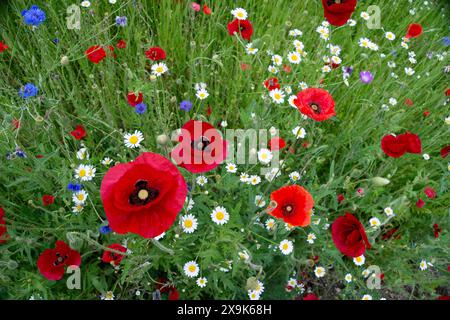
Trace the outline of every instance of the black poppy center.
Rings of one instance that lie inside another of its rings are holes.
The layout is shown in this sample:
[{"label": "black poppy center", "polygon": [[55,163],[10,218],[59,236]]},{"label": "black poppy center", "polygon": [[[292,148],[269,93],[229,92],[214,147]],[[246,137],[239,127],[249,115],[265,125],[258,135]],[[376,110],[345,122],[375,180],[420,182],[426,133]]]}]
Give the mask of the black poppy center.
[{"label": "black poppy center", "polygon": [[200,137],[200,138],[191,142],[191,147],[194,149],[204,151],[211,143],[211,141],[207,138],[203,136]]},{"label": "black poppy center", "polygon": [[154,200],[158,197],[159,193],[160,192],[156,189],[149,186],[147,181],[141,180],[139,180],[135,185],[134,189],[131,193],[129,197],[129,203],[133,205],[145,205]]},{"label": "black poppy center", "polygon": [[311,109],[312,109],[314,113],[319,114],[321,113],[321,109],[320,105],[314,102],[312,103],[309,104],[309,105]]},{"label": "black poppy center", "polygon": [[64,264],[65,260],[69,259],[67,254],[63,256],[58,252],[56,254],[57,259],[56,257],[56,259],[53,263],[53,264],[55,267]]},{"label": "black poppy center", "polygon": [[342,4],[346,1],[344,0],[327,0],[327,5],[330,6],[334,4]]},{"label": "black poppy center", "polygon": [[291,216],[293,214],[294,210],[294,206],[291,204],[285,204],[282,208],[283,215],[286,216]]}]

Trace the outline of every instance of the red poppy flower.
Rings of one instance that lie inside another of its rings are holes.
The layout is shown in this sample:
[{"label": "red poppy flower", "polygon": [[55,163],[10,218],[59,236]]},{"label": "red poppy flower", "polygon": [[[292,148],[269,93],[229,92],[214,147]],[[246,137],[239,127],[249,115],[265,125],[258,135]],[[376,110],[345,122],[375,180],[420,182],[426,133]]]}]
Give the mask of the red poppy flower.
[{"label": "red poppy flower", "polygon": [[360,256],[364,254],[366,249],[370,249],[371,247],[367,237],[363,226],[360,222],[356,217],[349,213],[345,213],[345,215],[337,218],[333,223],[331,228],[333,241],[338,250],[343,254],[349,257],[356,257]]},{"label": "red poppy flower", "polygon": [[102,181],[100,189],[101,197],[105,212],[111,228],[116,232],[122,234],[129,232],[135,233],[147,238],[153,238],[165,232],[174,222],[185,201],[187,194],[187,185],[183,177],[175,166],[166,158],[158,154],[147,152],[139,156],[132,162],[119,164],[109,169]]},{"label": "red poppy flower", "polygon": [[0,244],[5,243],[6,241],[6,233],[7,229],[6,226],[6,222],[4,219],[4,213],[5,215],[3,208],[0,207]]},{"label": "red poppy flower", "polygon": [[422,26],[419,24],[415,23],[408,25],[407,35],[406,33],[406,38],[414,38],[418,37],[422,34],[423,30]]},{"label": "red poppy flower", "polygon": [[436,238],[438,238],[440,233],[442,230],[442,229],[439,225],[435,223],[433,226],[434,236]]},{"label": "red poppy flower", "polygon": [[21,121],[18,119],[13,119],[12,122],[12,124],[14,128],[14,130],[19,129],[21,125]]},{"label": "red poppy flower", "polygon": [[[102,256],[102,261],[105,263],[111,263],[117,266],[121,261],[124,257],[124,255],[116,253],[111,251],[105,250]],[[119,244],[115,243],[108,246],[108,248],[110,248],[114,250],[122,252],[126,252],[128,250],[123,246]]]},{"label": "red poppy flower", "polygon": [[200,173],[210,171],[220,165],[227,158],[227,141],[222,139],[221,133],[209,123],[195,120],[189,120],[181,129],[181,134],[179,138],[180,143],[172,150],[171,155],[176,164],[193,173]]},{"label": "red poppy flower", "polygon": [[169,292],[168,296],[168,300],[179,300],[179,294],[178,290],[174,287],[170,289]]},{"label": "red poppy flower", "polygon": [[54,203],[54,198],[55,200],[54,196],[50,195],[46,195],[42,196],[42,202],[44,206],[48,206]]},{"label": "red poppy flower", "polygon": [[303,296],[303,300],[319,300],[319,299],[316,295],[312,293],[308,293],[304,298]]},{"label": "red poppy flower", "polygon": [[308,88],[298,93],[294,103],[297,107],[301,113],[317,121],[323,121],[331,117],[336,115],[334,110],[335,104],[333,98],[329,92],[323,89],[317,88]]},{"label": "red poppy flower", "polygon": [[450,145],[448,146],[447,146],[441,149],[440,154],[442,158],[446,158],[450,152]]},{"label": "red poppy flower", "polygon": [[405,104],[409,106],[413,106],[414,103],[413,102],[410,98],[406,98],[405,100]]},{"label": "red poppy flower", "polygon": [[427,117],[430,115],[430,111],[428,110],[427,110],[423,112],[423,114],[426,118]]},{"label": "red poppy flower", "polygon": [[166,59],[166,53],[162,48],[158,47],[152,47],[146,51],[145,54],[147,58],[153,61],[157,61]]},{"label": "red poppy flower", "polygon": [[106,56],[106,52],[105,51],[102,47],[98,45],[93,45],[95,46],[92,46],[85,51],[85,53],[88,59],[95,64],[97,64],[103,60]]},{"label": "red poppy flower", "polygon": [[268,144],[270,150],[273,151],[279,150],[283,149],[286,145],[285,140],[279,137],[275,137],[271,139]]},{"label": "red poppy flower", "polygon": [[338,203],[339,202],[340,203],[344,201],[345,199],[344,195],[340,194],[337,196]]},{"label": "red poppy flower", "polygon": [[425,204],[425,203],[420,197],[416,203],[416,207],[421,208],[423,208]]},{"label": "red poppy flower", "polygon": [[245,63],[241,63],[241,70],[246,71],[251,69],[251,66]]},{"label": "red poppy flower", "polygon": [[426,196],[430,199],[434,199],[436,197],[436,193],[434,189],[430,187],[425,187],[424,192]]},{"label": "red poppy flower", "polygon": [[205,3],[203,6],[203,10],[204,14],[209,15],[211,15],[212,11]]},{"label": "red poppy flower", "polygon": [[276,207],[268,213],[275,217],[283,219],[287,223],[293,226],[298,226],[305,227],[310,224],[311,218],[311,211],[314,205],[314,200],[310,193],[302,187],[297,185],[292,185],[283,187],[271,193],[270,199],[276,203]]},{"label": "red poppy flower", "polygon": [[419,154],[422,152],[421,143],[421,141],[418,135],[408,132],[405,133],[398,136],[400,140],[401,139],[404,140],[406,145],[406,152],[410,153]]},{"label": "red poppy flower", "polygon": [[280,89],[280,85],[277,78],[275,77],[267,79],[264,83],[264,86],[270,91],[274,90],[275,89]]},{"label": "red poppy flower", "polygon": [[335,26],[341,26],[345,24],[350,18],[352,14],[355,10],[357,4],[357,0],[339,0],[341,1],[333,0],[322,0],[324,11],[324,15],[329,23]]},{"label": "red poppy flower", "polygon": [[77,125],[74,130],[70,133],[76,140],[80,140],[86,136],[86,131],[82,125]]},{"label": "red poppy flower", "polygon": [[253,33],[253,27],[249,20],[243,20],[235,19],[227,25],[227,27],[229,35],[233,36],[235,33],[240,34],[245,39],[249,41],[251,40],[251,37]]},{"label": "red poppy flower", "polygon": [[39,257],[37,261],[37,266],[40,272],[43,276],[49,280],[59,280],[63,277],[65,270],[65,266],[80,266],[81,262],[81,258],[80,254],[76,251],[70,248],[64,241],[57,240],[55,249],[46,249]]},{"label": "red poppy flower", "polygon": [[283,65],[283,70],[287,73],[293,72],[292,71],[292,70],[291,66],[287,65]]},{"label": "red poppy flower", "polygon": [[143,95],[140,91],[137,97],[134,92],[129,92],[127,96],[127,100],[129,105],[133,107],[134,107],[138,104],[142,103],[143,101]]},{"label": "red poppy flower", "polygon": [[400,136],[395,136],[391,134],[384,136],[381,140],[381,147],[383,151],[387,156],[395,158],[398,158],[405,154],[407,149],[406,140],[399,137]]},{"label": "red poppy flower", "polygon": [[7,49],[9,48],[4,42],[0,41],[0,53],[1,53]]},{"label": "red poppy flower", "polygon": [[212,113],[212,107],[210,106],[208,106],[206,112],[206,113],[209,117]]},{"label": "red poppy flower", "polygon": [[117,44],[116,43],[116,47],[119,49],[123,49],[126,48],[126,44],[127,45],[125,41],[123,40],[119,40]]},{"label": "red poppy flower", "polygon": [[446,89],[446,93],[445,91],[446,96],[449,96],[450,94],[450,88]]}]

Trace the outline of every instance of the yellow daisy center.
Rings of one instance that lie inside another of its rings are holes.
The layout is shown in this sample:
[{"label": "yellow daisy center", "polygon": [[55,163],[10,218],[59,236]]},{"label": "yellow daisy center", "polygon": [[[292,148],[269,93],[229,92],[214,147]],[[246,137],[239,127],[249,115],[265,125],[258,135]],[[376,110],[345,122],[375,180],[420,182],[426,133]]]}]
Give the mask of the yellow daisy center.
[{"label": "yellow daisy center", "polygon": [[132,144],[136,144],[138,141],[138,137],[134,135],[129,138],[129,142]]},{"label": "yellow daisy center", "polygon": [[219,220],[223,220],[224,218],[224,213],[220,211],[216,213],[216,219]]},{"label": "yellow daisy center", "polygon": [[187,220],[184,222],[184,226],[187,228],[191,228],[193,225],[193,224],[192,220]]}]

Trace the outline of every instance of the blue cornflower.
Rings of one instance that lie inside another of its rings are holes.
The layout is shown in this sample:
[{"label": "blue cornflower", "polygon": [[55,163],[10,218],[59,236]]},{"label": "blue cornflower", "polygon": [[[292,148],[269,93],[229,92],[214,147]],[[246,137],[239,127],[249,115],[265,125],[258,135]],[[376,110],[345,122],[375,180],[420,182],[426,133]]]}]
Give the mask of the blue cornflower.
[{"label": "blue cornflower", "polygon": [[72,184],[74,183],[69,183],[67,187],[68,189],[69,190],[75,192],[79,191],[83,188],[81,184],[76,184],[78,183]]},{"label": "blue cornflower", "polygon": [[139,114],[141,114],[145,113],[147,109],[147,105],[146,104],[142,102],[142,103],[137,104],[135,107],[135,112]]},{"label": "blue cornflower", "polygon": [[58,44],[60,42],[59,38],[55,38],[52,40],[54,44]]},{"label": "blue cornflower", "polygon": [[100,226],[99,231],[101,231],[99,232],[103,234],[107,234],[113,231],[112,230],[109,226],[110,225],[106,225],[104,226]]},{"label": "blue cornflower", "polygon": [[442,38],[442,43],[446,46],[450,45],[450,38],[446,36],[447,37]]},{"label": "blue cornflower", "polygon": [[16,148],[15,155],[20,158],[26,158],[26,153],[22,150],[20,148]]},{"label": "blue cornflower", "polygon": [[37,5],[32,5],[29,10],[24,10],[21,12],[24,21],[27,25],[38,26],[46,20],[46,16],[45,12],[40,9]]},{"label": "blue cornflower", "polygon": [[180,106],[179,106],[181,110],[185,111],[189,111],[192,107],[193,106],[191,102],[187,100],[183,100],[180,104]]},{"label": "blue cornflower", "polygon": [[119,26],[125,27],[127,24],[127,17],[125,16],[119,17],[121,16],[117,16],[116,19],[116,25]]},{"label": "blue cornflower", "polygon": [[19,95],[24,99],[25,99],[36,96],[37,95],[39,90],[38,89],[35,85],[31,83],[27,83],[20,89],[19,90]]}]

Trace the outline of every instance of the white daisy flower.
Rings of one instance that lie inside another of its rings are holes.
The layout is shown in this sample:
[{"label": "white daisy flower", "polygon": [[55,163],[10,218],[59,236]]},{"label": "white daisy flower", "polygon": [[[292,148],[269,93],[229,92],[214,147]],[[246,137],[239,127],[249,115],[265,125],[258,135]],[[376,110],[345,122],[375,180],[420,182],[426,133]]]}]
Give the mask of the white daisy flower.
[{"label": "white daisy flower", "polygon": [[211,218],[213,221],[215,223],[219,225],[223,225],[227,223],[229,220],[229,214],[225,208],[220,206],[219,206],[215,208],[211,214]]},{"label": "white daisy flower", "polygon": [[329,33],[330,33],[328,28],[323,26],[319,26],[315,29],[317,30],[315,31],[319,33],[321,38],[325,40],[328,40],[329,38]]},{"label": "white daisy flower", "polygon": [[367,38],[360,38],[358,43],[360,47],[367,48],[369,48],[371,41]]},{"label": "white daisy flower", "polygon": [[423,156],[424,160],[428,161],[430,158],[431,157],[427,154],[423,154]]},{"label": "white daisy flower", "polygon": [[78,204],[82,205],[86,202],[88,195],[88,193],[84,190],[80,190],[73,194],[72,199],[74,203],[78,205]]},{"label": "white daisy flower", "polygon": [[307,237],[307,241],[309,244],[313,244],[315,239],[316,239],[316,237],[314,233],[309,233]]},{"label": "white daisy flower", "polygon": [[124,136],[124,142],[126,147],[131,148],[136,148],[140,146],[140,144],[144,139],[142,132],[135,130],[136,131],[132,134],[130,133],[126,133]]},{"label": "white daisy flower", "polygon": [[207,280],[205,277],[201,277],[196,280],[196,284],[201,288],[204,288],[206,285],[208,281]]},{"label": "white daisy flower", "polygon": [[247,19],[248,15],[246,10],[242,8],[236,8],[231,11],[232,14],[236,19],[243,20]]},{"label": "white daisy flower", "polygon": [[365,11],[361,12],[361,16],[360,14],[361,18],[362,18],[367,21],[368,20],[370,19],[370,15],[366,12]]},{"label": "white daisy flower", "polygon": [[261,195],[256,195],[255,198],[255,204],[256,206],[261,208],[265,206],[266,204],[266,202],[263,196]]},{"label": "white daisy flower", "polygon": [[185,264],[183,268],[185,275],[191,278],[196,277],[199,273],[199,268],[198,264],[194,261],[190,261],[186,263]]},{"label": "white daisy flower", "polygon": [[206,99],[209,95],[209,94],[205,88],[202,88],[196,92],[196,96],[201,100],[202,100]]},{"label": "white daisy flower", "polygon": [[186,211],[190,211],[193,207],[195,203],[193,199],[191,198],[186,198],[185,202],[187,203]]},{"label": "white daisy flower", "polygon": [[352,280],[352,276],[349,272],[348,274],[346,274],[344,278],[347,283],[350,283]]},{"label": "white daisy flower", "polygon": [[320,278],[325,276],[326,272],[324,268],[320,266],[317,266],[314,271],[314,272],[316,276],[316,277]]},{"label": "white daisy flower", "polygon": [[361,300],[372,300],[372,296],[367,294],[365,294],[362,298]]},{"label": "white daisy flower", "polygon": [[332,71],[330,70],[332,70],[330,66],[326,65],[322,67],[321,70],[323,73],[328,73]]},{"label": "white daisy flower", "polygon": [[394,33],[390,32],[386,32],[385,34],[385,38],[391,41],[395,40],[396,37]]},{"label": "white daisy flower", "polygon": [[353,262],[356,264],[354,265],[361,266],[365,263],[365,259],[364,255],[363,255],[353,258]]},{"label": "white daisy flower", "polygon": [[82,204],[76,204],[76,205],[72,207],[72,212],[76,214],[80,213],[84,208],[84,205]]},{"label": "white daisy flower", "polygon": [[291,63],[295,64],[299,64],[301,61],[301,57],[299,53],[297,52],[292,52],[288,53],[288,61]]},{"label": "white daisy flower", "polygon": [[153,74],[157,76],[161,76],[163,74],[168,71],[167,65],[165,63],[161,62],[159,63],[153,64],[151,68]]},{"label": "white daisy flower", "polygon": [[350,18],[347,22],[348,25],[352,27],[356,25],[357,22],[355,20],[351,19]]},{"label": "white daisy flower", "polygon": [[299,180],[300,180],[301,176],[299,172],[298,171],[294,171],[289,174],[289,179],[290,177],[291,181],[296,182]]},{"label": "white daisy flower", "polygon": [[284,102],[284,94],[282,90],[278,89],[274,89],[269,92],[269,95],[276,104],[280,104]]},{"label": "white daisy flower", "polygon": [[280,55],[273,55],[271,59],[271,61],[275,64],[273,65],[281,66],[282,64],[283,59],[282,58]]},{"label": "white daisy flower", "polygon": [[273,74],[274,74],[278,73],[279,69],[274,66],[270,65],[268,68],[268,71]]},{"label": "white daisy flower", "polygon": [[266,220],[265,224],[265,228],[269,231],[273,230],[275,226],[275,220],[273,219],[269,219],[267,220]]},{"label": "white daisy flower", "polygon": [[301,139],[305,138],[306,134],[306,130],[305,129],[298,126],[296,127],[292,130],[292,132],[298,140],[300,137]]},{"label": "white daisy flower", "polygon": [[394,214],[394,212],[392,208],[390,207],[386,207],[384,210],[385,214],[388,216],[393,216]]},{"label": "white daisy flower", "polygon": [[285,255],[292,253],[293,249],[293,245],[292,241],[288,240],[284,240],[280,242],[279,247],[280,251]]},{"label": "white daisy flower", "polygon": [[257,185],[261,182],[261,178],[257,175],[251,175],[249,179],[249,183],[252,185]]},{"label": "white daisy flower", "polygon": [[259,49],[253,47],[252,44],[253,43],[248,43],[245,48],[246,49],[246,53],[252,55],[256,54],[257,53]]},{"label": "white daisy flower", "polygon": [[198,226],[198,222],[196,217],[194,215],[190,214],[186,215],[181,217],[181,225],[184,233],[192,233],[196,230]]},{"label": "white daisy flower", "polygon": [[296,95],[292,95],[290,96],[289,97],[288,102],[291,107],[296,108],[297,108],[297,107],[294,102],[297,98],[297,96]]},{"label": "white daisy flower", "polygon": [[246,173],[242,172],[240,175],[240,181],[244,183],[247,183],[249,178],[249,175]]},{"label": "white daisy flower", "polygon": [[108,157],[105,157],[101,162],[103,165],[108,166],[114,161]]},{"label": "white daisy flower", "polygon": [[303,90],[307,89],[308,87],[307,83],[303,82],[300,82],[299,85],[299,87]]},{"label": "white daisy flower", "polygon": [[84,148],[79,149],[76,154],[77,159],[81,160],[88,159],[89,159],[89,154],[87,150],[88,149],[84,147]]},{"label": "white daisy flower", "polygon": [[258,300],[260,299],[260,295],[254,290],[250,290],[248,291],[248,295],[250,299],[251,300]]},{"label": "white daisy flower", "polygon": [[195,83],[194,88],[197,92],[198,91],[202,89],[206,89],[207,85],[206,83],[202,82],[198,83]]},{"label": "white daisy flower", "polygon": [[208,181],[207,177],[200,175],[202,176],[198,176],[196,179],[197,184],[201,186],[204,186]]},{"label": "white daisy flower", "polygon": [[269,149],[265,148],[261,148],[257,153],[258,159],[261,163],[265,164],[269,164],[273,157],[273,155],[271,151]]},{"label": "white daisy flower", "polygon": [[302,36],[303,34],[301,30],[297,29],[293,29],[289,31],[289,36],[297,37],[298,36]]},{"label": "white daisy flower", "polygon": [[105,292],[105,293],[101,295],[101,300],[114,300],[115,296],[112,291],[109,291]]},{"label": "white daisy flower", "polygon": [[420,270],[424,271],[425,270],[428,268],[428,265],[426,260],[422,260],[419,265]]},{"label": "white daisy flower", "polygon": [[413,69],[409,67],[405,67],[405,74],[409,76],[415,75],[413,74],[415,73],[414,69]]},{"label": "white daisy flower", "polygon": [[80,164],[75,170],[75,177],[76,179],[80,179],[82,181],[88,181],[92,180],[95,176],[96,169],[92,166],[90,165],[86,165]]},{"label": "white daisy flower", "polygon": [[237,166],[233,163],[227,163],[226,168],[227,172],[232,173],[236,173],[237,171]]},{"label": "white daisy flower", "polygon": [[389,104],[392,104],[390,105],[395,106],[397,104],[397,100],[394,98],[390,98],[389,100]]},{"label": "white daisy flower", "polygon": [[377,227],[381,225],[381,223],[379,219],[375,217],[373,217],[369,220],[369,224],[373,227]]},{"label": "white daisy flower", "polygon": [[91,5],[90,1],[82,1],[81,4],[82,7],[87,8],[91,6]]}]

